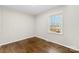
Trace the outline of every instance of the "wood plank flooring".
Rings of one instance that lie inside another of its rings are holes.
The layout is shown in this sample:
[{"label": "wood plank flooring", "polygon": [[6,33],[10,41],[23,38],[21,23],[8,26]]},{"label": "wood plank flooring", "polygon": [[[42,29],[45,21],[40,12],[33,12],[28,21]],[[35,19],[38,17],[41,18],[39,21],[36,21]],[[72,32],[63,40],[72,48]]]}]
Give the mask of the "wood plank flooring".
[{"label": "wood plank flooring", "polygon": [[63,46],[59,45],[55,43],[49,42],[43,39],[35,37],[33,37],[31,38],[25,39],[20,41],[7,44],[0,47],[0,53],[79,53],[79,51],[74,50]]}]

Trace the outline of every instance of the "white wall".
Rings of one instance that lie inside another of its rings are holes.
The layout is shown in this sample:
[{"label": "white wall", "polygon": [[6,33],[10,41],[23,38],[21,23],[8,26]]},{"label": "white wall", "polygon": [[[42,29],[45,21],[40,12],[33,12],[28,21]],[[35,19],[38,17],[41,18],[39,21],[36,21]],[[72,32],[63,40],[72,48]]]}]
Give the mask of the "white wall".
[{"label": "white wall", "polygon": [[[0,14],[2,14],[2,15],[0,15],[0,21],[2,20],[2,22],[3,22],[1,26],[3,27],[1,28],[2,29],[2,34],[0,34],[0,35],[2,35],[1,39],[0,39],[0,44],[5,44],[9,42],[17,41],[21,39],[24,39],[24,38],[30,37],[34,35],[34,19],[33,16],[21,13],[17,11],[14,11],[14,10],[10,10],[11,9],[5,8],[5,7],[2,7],[2,13],[1,13],[1,10],[0,10]],[[1,18],[2,18],[2,19]],[[0,22],[1,23],[1,22]],[[3,25],[3,26],[2,25]]]},{"label": "white wall", "polygon": [[0,41],[2,39],[3,33],[2,35],[3,29],[2,31],[3,27],[2,29],[3,26],[2,23],[3,23],[2,19],[1,15],[2,17],[2,6],[0,9]]},{"label": "white wall", "polygon": [[70,42],[68,43],[72,43],[68,45],[72,47],[73,47],[79,50],[79,6],[77,5],[75,6],[67,6],[65,9],[64,14],[65,18],[64,16],[64,23],[65,21],[64,26],[65,36],[64,34],[65,38]]},{"label": "white wall", "polygon": [[[78,44],[79,40],[79,25],[78,27],[79,23],[79,6],[67,6],[65,7],[66,6],[62,7],[60,9],[60,7],[56,9],[51,10],[45,13],[41,14],[37,16],[36,25],[37,25],[36,28],[37,32],[37,36],[43,38],[47,39],[49,41],[55,42],[62,45],[73,48],[74,49],[78,49],[79,51],[79,42]],[[63,27],[64,31],[64,34],[60,35],[52,33],[49,33],[48,30],[49,25],[48,27],[49,20],[50,18],[49,17],[54,14],[58,12],[61,12],[59,11],[63,11],[62,16],[63,14],[64,24],[64,29]]]},{"label": "white wall", "polygon": [[1,24],[2,26],[1,21],[2,21],[1,16],[1,7],[0,10],[0,33],[1,31]]}]

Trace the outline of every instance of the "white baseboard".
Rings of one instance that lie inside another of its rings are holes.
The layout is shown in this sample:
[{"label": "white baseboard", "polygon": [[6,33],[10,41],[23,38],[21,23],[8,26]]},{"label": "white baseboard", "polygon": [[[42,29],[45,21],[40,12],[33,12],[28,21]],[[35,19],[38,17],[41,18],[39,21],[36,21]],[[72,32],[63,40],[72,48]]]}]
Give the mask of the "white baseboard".
[{"label": "white baseboard", "polygon": [[19,39],[13,41],[1,43],[0,46],[0,48],[3,44],[4,45],[11,43],[22,40],[33,37],[35,36],[27,36],[27,37]]},{"label": "white baseboard", "polygon": [[[39,35],[35,35],[33,36],[28,36],[24,38],[19,39],[14,41],[7,42],[0,44],[0,48],[3,44],[4,45],[11,43],[22,40],[29,38],[36,37],[43,39],[44,39],[50,42],[50,40],[49,40],[46,38]],[[52,42],[53,42],[66,47],[71,48],[71,49],[79,51],[79,49],[78,49],[74,47],[62,44],[58,42],[51,41]]]},{"label": "white baseboard", "polygon": [[[79,51],[79,49],[72,46],[65,45],[58,42],[51,41],[52,42],[53,42],[66,47],[71,48],[71,49]],[[39,35],[35,36],[42,39],[44,39],[50,42],[50,40],[49,40],[46,38]]]}]

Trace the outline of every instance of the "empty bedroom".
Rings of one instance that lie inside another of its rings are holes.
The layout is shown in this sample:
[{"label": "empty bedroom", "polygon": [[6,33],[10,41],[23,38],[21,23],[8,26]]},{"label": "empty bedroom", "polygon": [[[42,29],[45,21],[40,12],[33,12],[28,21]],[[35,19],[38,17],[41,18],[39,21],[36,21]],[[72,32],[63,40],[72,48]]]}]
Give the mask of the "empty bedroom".
[{"label": "empty bedroom", "polygon": [[0,53],[79,53],[79,5],[0,5]]}]

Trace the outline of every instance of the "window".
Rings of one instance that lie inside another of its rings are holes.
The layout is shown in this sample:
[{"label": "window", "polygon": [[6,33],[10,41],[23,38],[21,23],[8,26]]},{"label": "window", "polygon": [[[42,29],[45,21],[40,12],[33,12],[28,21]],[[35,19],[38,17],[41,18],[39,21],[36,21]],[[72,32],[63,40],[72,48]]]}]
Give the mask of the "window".
[{"label": "window", "polygon": [[50,21],[50,25],[48,26],[50,26],[49,30],[51,31],[49,32],[60,34],[64,33],[62,31],[63,23],[62,19],[63,21],[62,17],[63,18],[61,14],[59,15],[55,15],[51,16]]}]

